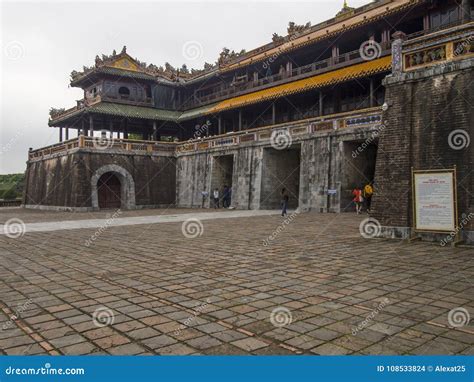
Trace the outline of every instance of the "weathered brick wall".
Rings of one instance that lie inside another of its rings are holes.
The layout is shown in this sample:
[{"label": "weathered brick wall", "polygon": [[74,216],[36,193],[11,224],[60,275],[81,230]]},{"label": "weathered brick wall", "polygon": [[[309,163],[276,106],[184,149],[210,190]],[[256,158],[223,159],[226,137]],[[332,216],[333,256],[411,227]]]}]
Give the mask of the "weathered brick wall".
[{"label": "weathered brick wall", "polygon": [[[203,191],[210,192],[211,168],[211,157],[206,153],[198,153],[200,154],[178,156],[177,161],[177,179],[176,198],[178,207],[195,208],[201,207],[203,201],[201,193]],[[209,207],[209,197],[207,197],[205,201],[205,207]]]},{"label": "weathered brick wall", "polygon": [[[458,199],[459,213],[467,216],[474,211],[473,195],[474,191],[473,160],[474,155],[472,142],[468,147],[456,150],[449,138],[450,133],[456,130],[463,130],[472,141],[474,137],[473,122],[474,89],[472,85],[474,78],[472,69],[474,60],[466,60],[456,63],[452,63],[397,76],[386,78],[386,101],[390,108],[384,113],[385,127],[380,137],[376,171],[376,191],[373,202],[374,217],[380,221],[383,226],[392,227],[412,227],[411,180],[411,167],[417,170],[452,168],[457,165],[458,175]],[[474,218],[465,228],[472,231],[474,227]]]},{"label": "weathered brick wall", "polygon": [[277,150],[272,148],[264,149],[263,158],[262,179],[260,208],[265,209],[279,209],[281,202],[281,192],[282,188],[286,188],[289,196],[289,208],[294,209],[298,207],[299,200],[300,166],[300,146],[295,145],[288,150]]},{"label": "weathered brick wall", "polygon": [[28,164],[27,183],[24,204],[32,206],[41,205],[46,206],[92,208],[91,194],[92,190],[91,179],[95,172],[103,166],[112,164],[120,166],[130,173],[135,183],[136,206],[175,205],[176,171],[176,158],[164,156],[163,157],[142,155],[112,155],[114,154],[77,152],[73,154],[30,163]]},{"label": "weathered brick wall", "polygon": [[[201,191],[211,192],[213,187],[217,185],[223,186],[220,173],[213,171],[216,165],[214,157],[226,155],[233,155],[232,192],[232,206],[238,209],[258,209],[260,200],[261,171],[262,161],[262,147],[251,147],[232,148],[217,150],[212,152],[196,153],[178,156],[177,161],[177,203],[179,207],[202,207],[202,200]],[[205,202],[204,206],[208,207],[211,205],[209,196]]]}]

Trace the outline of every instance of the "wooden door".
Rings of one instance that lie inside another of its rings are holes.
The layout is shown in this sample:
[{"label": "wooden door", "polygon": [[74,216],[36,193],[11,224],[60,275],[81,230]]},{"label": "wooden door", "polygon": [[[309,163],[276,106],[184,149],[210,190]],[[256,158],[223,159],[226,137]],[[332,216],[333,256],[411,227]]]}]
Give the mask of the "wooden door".
[{"label": "wooden door", "polygon": [[98,182],[98,190],[99,208],[104,209],[117,209],[121,207],[121,183],[119,178],[113,173],[107,173],[102,175]]}]

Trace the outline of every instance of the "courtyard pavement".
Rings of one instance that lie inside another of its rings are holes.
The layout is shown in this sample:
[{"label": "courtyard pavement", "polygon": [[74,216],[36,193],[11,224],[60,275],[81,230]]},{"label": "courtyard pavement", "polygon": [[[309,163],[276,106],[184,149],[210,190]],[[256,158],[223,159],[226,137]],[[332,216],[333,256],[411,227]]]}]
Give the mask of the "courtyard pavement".
[{"label": "courtyard pavement", "polygon": [[[263,211],[254,215],[246,211],[178,210],[111,211],[91,214],[59,213],[11,209],[0,212],[0,223],[15,224],[15,229],[0,235],[0,354],[303,354],[474,354],[474,249],[443,247],[435,243],[394,241],[362,237],[360,226],[368,217],[349,214],[292,213],[286,219]],[[43,222],[55,223],[60,229],[34,232],[26,227]],[[117,219],[125,219],[138,224],[116,224]],[[136,217],[148,217],[140,225]],[[94,226],[87,226],[89,218],[95,220]]]}]

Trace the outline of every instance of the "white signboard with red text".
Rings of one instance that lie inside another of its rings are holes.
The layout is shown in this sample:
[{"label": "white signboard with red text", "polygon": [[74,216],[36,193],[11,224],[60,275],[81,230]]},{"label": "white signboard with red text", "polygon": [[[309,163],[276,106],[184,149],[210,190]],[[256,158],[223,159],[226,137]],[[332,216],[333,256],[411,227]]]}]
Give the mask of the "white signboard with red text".
[{"label": "white signboard with red text", "polygon": [[435,171],[413,171],[413,192],[415,227],[415,231],[452,232],[456,230],[457,213],[456,208],[455,170],[440,170],[439,172]]}]

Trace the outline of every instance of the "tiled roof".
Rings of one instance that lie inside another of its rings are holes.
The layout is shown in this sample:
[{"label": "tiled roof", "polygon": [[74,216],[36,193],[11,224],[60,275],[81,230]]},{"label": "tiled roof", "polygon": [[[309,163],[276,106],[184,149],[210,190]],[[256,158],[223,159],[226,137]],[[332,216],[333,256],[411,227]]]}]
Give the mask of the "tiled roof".
[{"label": "tiled roof", "polygon": [[108,102],[100,102],[90,106],[84,107],[50,121],[48,125],[53,126],[72,117],[85,113],[89,113],[105,115],[109,115],[127,118],[135,118],[151,120],[170,121],[176,121],[182,113],[177,111],[158,109],[147,107],[136,106],[124,104],[120,104]]},{"label": "tiled roof", "polygon": [[126,70],[118,68],[108,67],[109,66],[104,66],[95,69],[89,73],[86,74],[72,81],[71,82],[71,86],[75,86],[80,83],[84,82],[88,78],[98,73],[103,74],[107,74],[122,77],[132,78],[146,80],[156,81],[156,77],[146,73],[142,72]]},{"label": "tiled roof", "polygon": [[284,84],[252,93],[225,100],[216,104],[207,113],[213,113],[232,108],[239,107],[283,96],[287,96],[293,94],[313,89],[332,85],[341,82],[370,75],[384,71],[388,71],[391,67],[391,55],[385,57],[365,62],[348,67],[329,72],[304,79]]},{"label": "tiled roof", "polygon": [[[389,15],[409,8],[421,2],[421,0],[393,0],[391,1],[380,1],[380,4],[374,3],[355,9],[356,13],[347,18],[330,20],[315,26],[306,31],[275,47],[270,44],[250,51],[241,58],[220,67],[219,72],[226,72],[258,62],[263,61],[275,55],[280,55],[304,46],[325,39],[333,37],[345,30],[345,32],[385,17]],[[363,10],[361,13],[357,12],[359,9]]]},{"label": "tiled roof", "polygon": [[54,125],[82,113],[92,113],[110,115],[122,117],[179,122],[191,119],[200,116],[207,115],[272,99],[327,86],[357,78],[359,78],[390,70],[391,66],[391,55],[381,58],[314,76],[236,97],[212,104],[189,110],[184,112],[121,104],[109,102],[100,102],[90,106],[73,111],[50,121],[50,125]]}]

